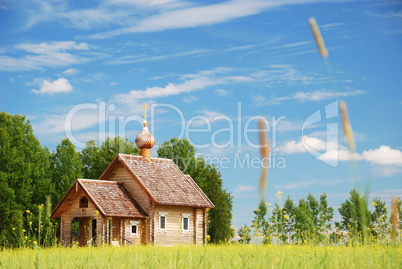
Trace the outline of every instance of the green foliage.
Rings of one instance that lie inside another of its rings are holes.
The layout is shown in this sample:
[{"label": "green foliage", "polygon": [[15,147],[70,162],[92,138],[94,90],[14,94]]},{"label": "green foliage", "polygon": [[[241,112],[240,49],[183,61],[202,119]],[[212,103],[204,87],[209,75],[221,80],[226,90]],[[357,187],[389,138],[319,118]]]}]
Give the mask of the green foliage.
[{"label": "green foliage", "polygon": [[182,172],[190,175],[216,207],[208,212],[208,222],[207,232],[210,237],[210,242],[214,243],[227,242],[234,236],[234,232],[231,227],[232,211],[233,203],[231,194],[224,189],[220,173],[214,165],[207,164],[203,158],[195,158],[196,151],[193,145],[186,139],[173,138],[169,141],[165,141],[158,149],[158,157],[172,159]]},{"label": "green foliage", "polygon": [[370,227],[369,219],[370,215],[367,204],[362,196],[354,189],[350,191],[350,198],[344,202],[338,210],[342,217],[342,221],[340,223],[336,223],[336,226],[340,229],[346,230],[352,235],[356,237],[362,236],[364,231],[362,230]]},{"label": "green foliage", "polygon": [[334,214],[334,210],[333,208],[328,206],[327,196],[325,193],[320,196],[319,215],[318,220],[319,218],[319,223],[320,231],[323,233],[331,228],[331,226],[330,222],[332,219]]},{"label": "green foliage", "polygon": [[[157,152],[159,157],[165,158],[172,159],[179,168],[183,173],[191,175],[194,173],[195,165],[195,157],[196,151],[193,145],[189,141],[188,139],[179,139],[175,137],[170,140],[171,141],[166,141],[160,145]],[[203,165],[201,158],[199,164],[203,169],[204,163]]]},{"label": "green foliage", "polygon": [[244,244],[249,244],[249,243],[251,239],[250,233],[250,229],[245,223],[243,228],[242,226],[238,231],[238,234],[240,238],[239,241],[239,243]]},{"label": "green foliage", "polygon": [[276,202],[269,220],[272,227],[272,234],[283,242],[285,242],[286,239],[285,224],[284,209],[277,203]]},{"label": "green foliage", "polygon": [[332,220],[334,211],[333,208],[328,206],[327,197],[325,193],[320,196],[320,200],[318,202],[315,198],[310,192],[306,200],[303,198],[299,200],[299,203],[294,212],[295,218],[295,225],[297,236],[298,241],[303,240],[307,235],[312,238],[318,242],[320,242],[326,237],[325,234],[331,227],[330,221]]},{"label": "green foliage", "polygon": [[263,240],[262,243],[265,244],[270,244],[272,243],[271,232],[271,228],[266,218],[267,216],[267,208],[266,204],[264,200],[261,200],[259,206],[256,210],[253,211],[255,215],[254,219],[252,223],[252,227],[253,227],[255,232],[254,235],[258,237],[262,236]]},{"label": "green foliage", "polygon": [[376,237],[381,240],[382,239],[388,235],[388,232],[390,228],[390,222],[387,221],[388,209],[385,205],[385,202],[378,198],[374,198],[372,202],[373,206],[374,206],[374,210],[371,214],[371,226],[372,230],[371,231],[372,235]]},{"label": "green foliage", "polygon": [[86,144],[85,148],[81,151],[81,158],[83,166],[82,170],[84,178],[93,179],[98,179],[107,167],[116,156],[119,153],[134,155],[139,155],[140,149],[136,147],[134,142],[129,142],[127,138],[124,139],[119,137],[115,137],[114,139],[108,137],[106,141],[103,141],[101,146],[99,147],[94,140],[89,140]]},{"label": "green foliage", "polygon": [[52,153],[50,158],[51,162],[52,170],[52,180],[54,184],[55,188],[55,194],[53,198],[53,204],[56,205],[70,187],[75,180],[82,177],[82,162],[80,158],[80,154],[76,152],[75,147],[68,138],[62,140],[60,144],[57,144],[56,151]]},{"label": "green foliage", "polygon": [[29,121],[25,119],[25,116],[8,114],[3,111],[0,114],[0,245],[13,246],[21,246],[21,241],[18,235],[22,229],[22,215],[25,210],[37,211],[36,205],[41,201],[45,201],[47,195],[53,192],[53,184],[51,183],[50,170],[49,151],[41,147],[39,142],[34,135]]}]

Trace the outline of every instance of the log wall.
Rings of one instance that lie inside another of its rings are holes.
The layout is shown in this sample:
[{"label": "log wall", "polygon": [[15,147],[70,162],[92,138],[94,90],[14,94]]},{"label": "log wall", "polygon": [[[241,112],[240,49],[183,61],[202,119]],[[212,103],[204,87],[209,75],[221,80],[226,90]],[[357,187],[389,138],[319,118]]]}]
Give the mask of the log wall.
[{"label": "log wall", "polygon": [[[165,206],[156,206],[153,220],[155,224],[154,229],[154,240],[155,244],[160,245],[189,244],[195,244],[199,245],[203,244],[203,209],[196,209],[189,207]],[[189,227],[188,231],[184,231],[182,228],[182,214],[189,214]],[[165,230],[160,230],[160,213],[167,213],[166,218],[165,226]]]},{"label": "log wall", "polygon": [[[88,218],[88,221],[92,219],[97,219],[97,234],[100,235],[102,234],[102,229],[103,217],[97,210],[95,206],[89,198],[88,201],[88,208],[79,208],[79,201],[83,196],[87,197],[87,196],[78,184],[78,187],[74,187],[74,189],[65,200],[63,205],[63,209],[61,217],[61,242],[63,245],[67,245],[71,244],[72,222],[74,218],[78,218],[80,222],[80,227],[82,221],[87,222],[87,219],[80,219],[83,218]],[[89,224],[84,225],[90,229]],[[98,236],[97,240],[101,240],[102,239]],[[101,244],[101,241],[97,242]],[[87,238],[88,240],[92,238]],[[81,243],[84,241],[80,241]]]},{"label": "log wall", "polygon": [[120,164],[121,163],[117,163],[114,167],[114,173],[111,173],[101,180],[106,180],[115,181],[120,183],[124,183],[124,184],[127,189],[133,196],[145,211],[149,212],[151,205],[151,200],[148,194],[127,169],[127,168]]}]

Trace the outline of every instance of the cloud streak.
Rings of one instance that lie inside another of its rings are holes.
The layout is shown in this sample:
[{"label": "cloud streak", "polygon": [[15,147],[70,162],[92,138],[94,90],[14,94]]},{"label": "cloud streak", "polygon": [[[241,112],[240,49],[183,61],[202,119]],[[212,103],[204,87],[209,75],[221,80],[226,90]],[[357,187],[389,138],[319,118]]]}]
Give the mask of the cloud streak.
[{"label": "cloud streak", "polygon": [[23,51],[24,55],[20,57],[0,56],[0,71],[18,71],[39,70],[48,67],[61,67],[74,64],[78,64],[89,61],[88,58],[75,55],[65,51],[84,51],[89,50],[89,45],[86,43],[77,43],[74,41],[54,41],[52,42],[45,42],[37,44],[23,43],[15,46],[16,51]]},{"label": "cloud streak", "polygon": [[164,87],[150,87],[145,90],[133,90],[126,94],[119,94],[113,97],[114,100],[120,103],[131,103],[139,99],[156,98],[172,96],[187,93],[193,92],[217,85],[223,85],[233,83],[249,82],[254,80],[247,76],[222,76],[221,72],[222,73],[226,73],[228,71],[224,68],[218,68],[213,70],[200,72],[197,74],[191,74],[182,76],[181,79],[186,80],[182,83],[170,83]]},{"label": "cloud streak", "polygon": [[333,99],[337,97],[343,97],[363,95],[367,92],[363,90],[357,90],[340,92],[336,93],[332,91],[316,91],[310,92],[299,91],[294,93],[289,96],[277,97],[269,99],[264,96],[258,95],[253,97],[254,103],[257,106],[278,105],[283,103],[287,101],[295,101],[299,103],[303,103],[312,101],[314,102]]}]

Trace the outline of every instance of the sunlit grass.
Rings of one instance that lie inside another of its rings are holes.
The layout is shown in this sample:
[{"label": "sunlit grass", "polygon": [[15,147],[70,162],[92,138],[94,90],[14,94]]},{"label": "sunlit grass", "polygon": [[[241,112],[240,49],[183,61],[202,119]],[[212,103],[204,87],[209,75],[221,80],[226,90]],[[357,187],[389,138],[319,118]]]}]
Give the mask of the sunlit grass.
[{"label": "sunlit grass", "polygon": [[5,268],[122,268],[184,268],[188,267],[195,268],[319,268],[402,268],[402,247],[384,246],[343,247],[303,245],[299,246],[289,245],[285,246],[259,245],[210,245],[205,247],[189,246],[160,247],[150,246],[124,247],[88,248],[61,248],[34,249],[22,248],[13,250],[9,249],[0,252],[0,267]]}]

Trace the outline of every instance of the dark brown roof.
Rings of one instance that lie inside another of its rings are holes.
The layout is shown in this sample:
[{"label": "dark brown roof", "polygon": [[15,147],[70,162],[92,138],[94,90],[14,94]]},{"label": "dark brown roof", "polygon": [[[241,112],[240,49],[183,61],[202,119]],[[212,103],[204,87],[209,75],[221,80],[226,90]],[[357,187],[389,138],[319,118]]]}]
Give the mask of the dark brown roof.
[{"label": "dark brown roof", "polygon": [[123,185],[112,181],[78,179],[78,181],[84,189],[87,194],[91,197],[93,201],[98,207],[104,216],[111,217],[122,217],[143,218],[147,215],[138,204],[128,192]]},{"label": "dark brown roof", "polygon": [[213,204],[194,181],[191,177],[182,173],[172,160],[160,158],[150,158],[150,161],[144,160],[143,156],[137,156],[122,154],[118,154],[117,158],[124,163],[126,167],[133,173],[157,204],[163,205],[187,206],[205,208],[214,208]]},{"label": "dark brown roof", "polygon": [[110,217],[140,218],[145,218],[148,216],[126,189],[123,184],[118,184],[117,182],[101,180],[77,179],[69,190],[53,211],[51,215],[52,218],[59,218],[62,212],[61,208],[64,201],[75,188],[75,184],[79,184],[88,197],[103,216]]}]

